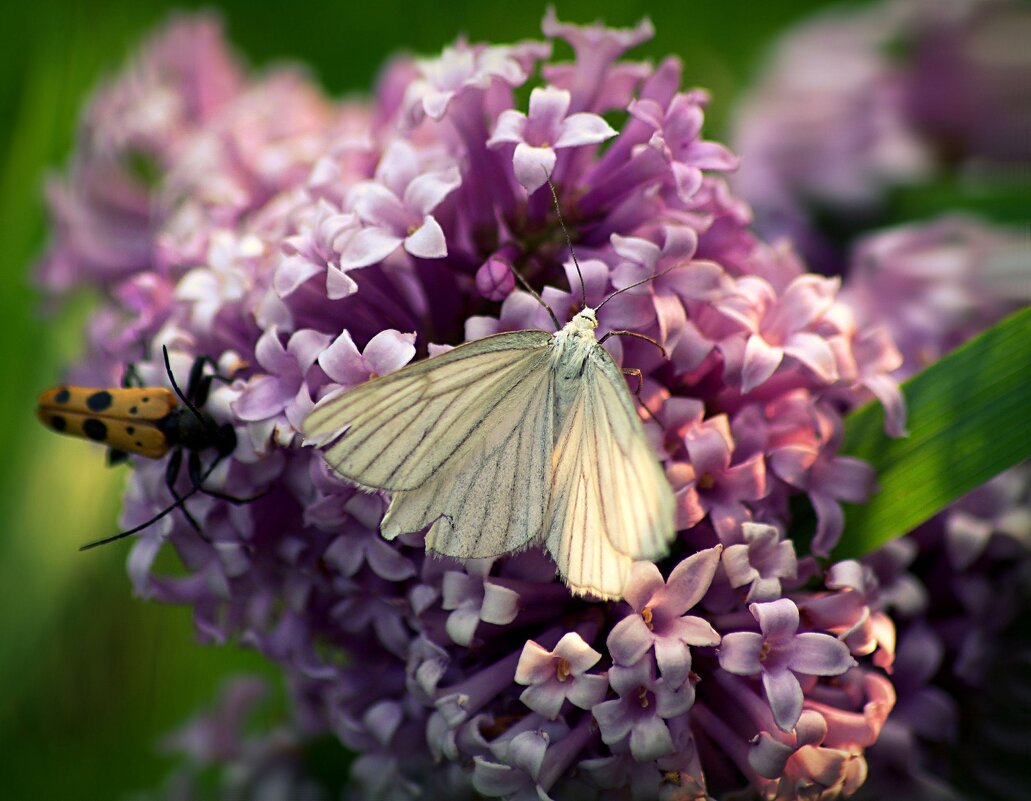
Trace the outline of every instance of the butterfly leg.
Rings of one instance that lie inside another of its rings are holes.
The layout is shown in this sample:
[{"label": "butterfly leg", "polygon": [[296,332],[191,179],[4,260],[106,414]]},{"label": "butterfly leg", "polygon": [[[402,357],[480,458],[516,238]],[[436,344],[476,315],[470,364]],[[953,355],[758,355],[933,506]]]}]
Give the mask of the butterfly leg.
[{"label": "butterfly leg", "polygon": [[610,331],[603,335],[599,341],[599,345],[604,343],[610,336],[625,336],[640,339],[650,343],[659,349],[664,358],[668,358],[665,348],[656,340],[643,334],[637,332],[626,330],[615,330]]},{"label": "butterfly leg", "polygon": [[637,377],[637,384],[634,390],[634,394],[637,399],[639,404],[645,411],[651,419],[657,423],[660,423],[642,398],[640,393],[643,387],[643,376],[641,370],[637,368],[621,368],[624,375]]}]

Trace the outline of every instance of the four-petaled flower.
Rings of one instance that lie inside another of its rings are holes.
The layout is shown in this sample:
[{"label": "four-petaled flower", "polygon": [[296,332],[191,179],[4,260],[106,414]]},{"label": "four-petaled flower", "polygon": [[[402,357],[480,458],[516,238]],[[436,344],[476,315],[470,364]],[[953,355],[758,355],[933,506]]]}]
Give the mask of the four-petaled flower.
[{"label": "four-petaled flower", "polygon": [[790,731],[800,719],[803,703],[803,690],[795,673],[820,676],[840,675],[856,664],[845,644],[830,635],[816,632],[796,633],[799,623],[798,607],[789,599],[781,599],[766,603],[753,603],[748,607],[759,623],[761,632],[736,632],[724,635],[719,653],[720,666],[731,673],[747,676],[761,674],[763,686],[777,725],[785,731]]},{"label": "four-petaled flower", "polygon": [[534,711],[550,719],[556,719],[566,698],[580,709],[589,709],[601,701],[607,692],[608,680],[604,675],[590,674],[585,672],[600,660],[601,654],[589,646],[578,633],[571,632],[564,635],[551,652],[531,640],[525,645],[516,670],[515,681],[519,684],[528,686],[520,696],[520,700]]},{"label": "four-petaled flower", "polygon": [[557,157],[555,150],[599,143],[616,135],[616,131],[601,117],[595,114],[583,112],[567,115],[572,97],[568,91],[552,87],[537,87],[530,93],[529,116],[513,109],[503,111],[499,117],[493,134],[487,143],[490,148],[508,143],[516,145],[513,157],[513,166],[518,182],[531,194],[543,185],[554,170]]},{"label": "four-petaled flower", "polygon": [[656,678],[652,659],[644,658],[630,667],[613,666],[609,671],[609,682],[620,697],[596,705],[592,712],[598,724],[603,742],[610,744],[620,741],[629,735],[629,745],[634,758],[640,761],[650,761],[674,752],[675,748],[666,719],[688,712],[694,701],[694,687],[689,681],[678,691],[664,678]]},{"label": "four-petaled flower", "polygon": [[701,618],[684,614],[703,597],[710,585],[720,558],[721,545],[697,553],[679,563],[670,575],[668,581],[664,581],[657,567],[651,562],[634,562],[623,595],[635,613],[627,616],[614,627],[608,637],[607,646],[617,665],[628,666],[635,664],[654,646],[656,661],[662,676],[671,688],[679,689],[688,678],[691,666],[690,646],[714,646],[719,644],[720,636],[712,626]]},{"label": "four-petaled flower", "polygon": [[775,526],[745,521],[741,528],[745,542],[729,546],[723,556],[723,565],[732,586],[739,587],[750,584],[746,602],[763,602],[778,599],[781,593],[781,578],[794,578],[798,572],[793,542],[782,539],[780,530]]},{"label": "four-petaled flower", "polygon": [[340,256],[340,268],[344,271],[380,262],[401,246],[411,255],[420,258],[444,258],[448,252],[443,229],[431,213],[462,183],[457,166],[449,165],[433,170],[420,163],[419,155],[409,143],[397,140],[390,145],[377,167],[375,180],[358,183],[349,193],[347,203],[365,226],[348,240]]}]

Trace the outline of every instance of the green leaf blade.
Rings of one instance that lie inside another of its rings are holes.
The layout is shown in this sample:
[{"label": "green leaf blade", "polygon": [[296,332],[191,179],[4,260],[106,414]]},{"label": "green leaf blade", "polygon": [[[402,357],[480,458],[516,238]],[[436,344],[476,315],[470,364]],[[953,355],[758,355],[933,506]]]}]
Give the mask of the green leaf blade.
[{"label": "green leaf blade", "polygon": [[975,338],[902,385],[909,414],[909,437],[892,439],[883,432],[883,409],[874,402],[848,416],[841,452],[870,462],[877,472],[879,489],[865,505],[845,505],[845,531],[833,554],[835,559],[856,558],[907,532],[996,475],[1031,456],[1031,308],[1026,308]]}]

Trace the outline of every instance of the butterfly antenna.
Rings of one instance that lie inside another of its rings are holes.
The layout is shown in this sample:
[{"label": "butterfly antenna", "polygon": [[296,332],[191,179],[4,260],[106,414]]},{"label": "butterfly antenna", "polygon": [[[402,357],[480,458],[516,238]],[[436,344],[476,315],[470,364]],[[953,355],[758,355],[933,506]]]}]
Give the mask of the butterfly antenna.
[{"label": "butterfly antenna", "polygon": [[217,458],[201,477],[200,481],[188,492],[178,497],[176,501],[146,521],[130,529],[109,537],[80,546],[79,551],[84,551],[110,543],[135,534],[147,528],[155,523],[175,509],[183,506],[186,501],[202,489],[203,481],[209,477],[219,462]]},{"label": "butterfly antenna", "polygon": [[543,299],[540,295],[523,277],[516,269],[513,265],[505,262],[522,288],[528,293],[547,311],[555,326],[556,330],[560,330],[562,326],[559,322],[557,317],[552,309]]},{"label": "butterfly antenna", "polygon": [[570,236],[564,222],[556,190],[549,174],[545,171],[546,181],[552,196],[558,220],[567,243],[568,248],[581,284],[581,308],[586,308],[586,291],[585,284],[581,269],[574,251]]},{"label": "butterfly antenna", "polygon": [[658,273],[633,283],[614,292],[602,301],[595,310],[597,312],[608,302],[613,298],[622,293],[655,280],[667,274],[681,265],[676,264]]}]

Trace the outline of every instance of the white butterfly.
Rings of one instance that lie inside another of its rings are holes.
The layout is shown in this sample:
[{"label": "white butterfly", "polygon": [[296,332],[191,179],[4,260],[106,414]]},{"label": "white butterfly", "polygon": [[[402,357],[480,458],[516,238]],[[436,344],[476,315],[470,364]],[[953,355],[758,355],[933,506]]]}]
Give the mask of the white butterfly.
[{"label": "white butterfly", "polygon": [[387,490],[393,497],[380,529],[386,539],[430,526],[425,542],[428,550],[461,559],[497,557],[543,542],[572,592],[608,599],[620,598],[633,561],[663,557],[675,532],[673,493],[643,428],[622,372],[596,338],[597,310],[586,307],[556,333],[527,330],[499,334],[467,343],[320,401],[302,424],[307,443],[325,448],[325,459],[336,474],[364,488]]}]

